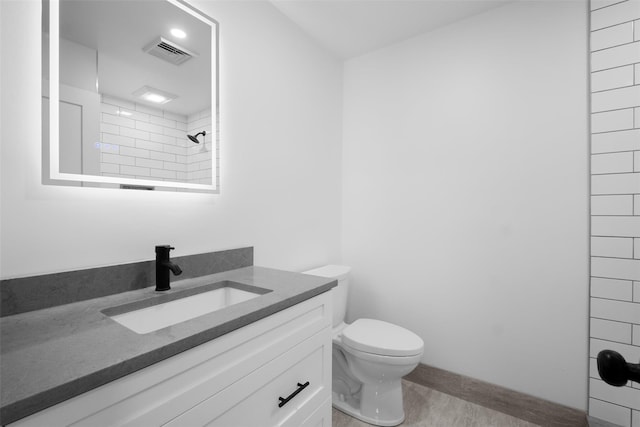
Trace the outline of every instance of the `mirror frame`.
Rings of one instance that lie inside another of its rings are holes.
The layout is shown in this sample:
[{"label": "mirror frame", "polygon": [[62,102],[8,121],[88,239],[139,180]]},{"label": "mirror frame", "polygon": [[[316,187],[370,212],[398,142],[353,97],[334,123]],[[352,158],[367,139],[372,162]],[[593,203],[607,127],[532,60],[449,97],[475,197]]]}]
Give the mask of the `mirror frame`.
[{"label": "mirror frame", "polygon": [[[53,185],[69,185],[86,184],[90,187],[102,187],[101,184],[115,184],[121,189],[168,190],[194,192],[219,193],[219,80],[218,76],[219,72],[219,23],[182,0],[163,0],[202,21],[211,27],[211,45],[212,53],[211,57],[212,89],[211,97],[212,121],[212,170],[212,185],[148,179],[139,179],[65,173],[60,171],[59,158],[59,104],[60,100],[59,85],[59,39],[60,33],[59,22],[60,0],[42,0],[43,12],[43,19],[46,19],[45,7],[48,3],[49,29],[49,86],[48,90],[49,100],[49,144],[46,148],[43,141],[43,162],[42,179],[44,184]],[[107,185],[103,188],[115,188]]]}]

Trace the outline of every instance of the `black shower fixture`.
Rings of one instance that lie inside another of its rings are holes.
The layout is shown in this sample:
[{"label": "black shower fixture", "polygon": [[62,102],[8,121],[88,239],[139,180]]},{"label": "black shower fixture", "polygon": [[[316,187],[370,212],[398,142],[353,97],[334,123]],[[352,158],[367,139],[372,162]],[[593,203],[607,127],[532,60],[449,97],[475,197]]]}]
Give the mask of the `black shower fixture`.
[{"label": "black shower fixture", "polygon": [[201,142],[196,138],[201,135],[204,137],[206,136],[206,131],[202,131],[194,135],[187,135],[189,139],[193,142],[197,144],[198,144]]}]

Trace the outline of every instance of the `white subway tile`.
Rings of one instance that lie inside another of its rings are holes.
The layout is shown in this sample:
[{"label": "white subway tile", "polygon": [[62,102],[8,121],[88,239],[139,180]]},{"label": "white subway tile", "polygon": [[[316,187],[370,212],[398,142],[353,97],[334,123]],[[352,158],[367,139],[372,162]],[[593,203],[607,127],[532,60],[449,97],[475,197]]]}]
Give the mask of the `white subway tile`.
[{"label": "white subway tile", "polygon": [[634,195],[634,215],[638,216],[639,214],[640,216],[640,195]]},{"label": "white subway tile", "polygon": [[626,172],[633,172],[634,166],[634,158],[632,152],[622,152],[620,153],[616,153],[598,154],[592,155],[591,162],[591,173],[594,174],[619,173]]},{"label": "white subway tile", "polygon": [[639,172],[640,172],[640,151],[636,151],[635,153],[634,151],[634,171]]},{"label": "white subway tile", "polygon": [[163,115],[161,116],[167,119],[172,120],[177,122],[181,122],[185,124],[187,123],[187,116],[185,115],[178,114],[167,111],[163,111]]},{"label": "white subway tile", "polygon": [[125,136],[109,134],[110,133],[105,133],[102,137],[102,142],[112,144],[116,144],[122,146],[128,146],[132,147],[135,146],[135,139],[131,138]]},{"label": "white subway tile", "polygon": [[640,41],[631,43],[598,51],[591,54],[591,71],[597,71],[636,63],[640,61]]},{"label": "white subway tile", "polygon": [[188,163],[188,159],[186,155],[176,155],[176,162],[179,163],[186,164]]},{"label": "white subway tile", "polygon": [[595,236],[618,237],[640,237],[640,217],[636,216],[595,216],[591,218],[591,234]]},{"label": "white subway tile", "polygon": [[180,155],[186,155],[186,148],[164,144],[163,147],[164,152]]},{"label": "white subway tile", "polygon": [[589,377],[592,378],[599,378],[599,374],[597,368],[597,359],[595,358],[591,358],[590,356],[589,361]]},{"label": "white subway tile", "polygon": [[176,145],[176,138],[174,137],[152,133],[150,134],[149,135],[149,140],[154,142],[158,142],[163,144]]},{"label": "white subway tile", "polygon": [[107,173],[114,174],[118,174],[119,172],[119,165],[115,163],[107,163],[101,162],[100,165],[100,170],[102,174]]},{"label": "white subway tile", "polygon": [[634,281],[633,284],[633,301],[636,302],[640,302],[640,281]]},{"label": "white subway tile", "polygon": [[176,173],[177,172],[168,170],[160,169],[151,169],[150,172],[150,176],[155,177],[163,178],[176,179]]},{"label": "white subway tile", "polygon": [[600,419],[621,427],[634,427],[630,425],[631,417],[631,409],[593,398],[589,398],[589,416]]},{"label": "white subway tile", "polygon": [[162,116],[163,115],[162,110],[148,106],[144,105],[145,104],[136,103],[134,108],[136,111],[144,113],[150,115]]},{"label": "white subway tile", "polygon": [[116,125],[104,123],[105,122],[101,122],[100,125],[100,132],[103,133],[107,134],[119,135],[120,131],[120,127]]},{"label": "white subway tile", "polygon": [[121,129],[120,127],[120,133],[121,135],[137,139],[141,139],[148,140],[149,138],[149,133],[145,131],[134,129],[126,128],[122,127]]},{"label": "white subway tile", "polygon": [[149,157],[150,159],[166,161],[171,162],[175,162],[176,160],[176,156],[177,155],[168,153],[155,151],[150,151],[149,153]]},{"label": "white subway tile", "polygon": [[178,129],[164,128],[162,133],[165,135],[174,137],[182,139],[187,139],[186,133],[183,131]]},{"label": "white subway tile", "polygon": [[591,47],[591,51],[594,51],[619,45],[632,42],[634,41],[634,32],[633,28],[634,26],[633,21],[591,32],[590,43]]},{"label": "white subway tile", "polygon": [[592,73],[591,76],[591,92],[630,86],[634,84],[634,65],[628,65],[626,66],[620,67]]},{"label": "white subway tile", "polygon": [[113,115],[117,115],[119,110],[119,107],[115,105],[109,104],[102,102],[100,105],[102,114],[103,113],[111,114]]},{"label": "white subway tile", "polygon": [[611,279],[592,277],[591,280],[591,296],[594,297],[619,300],[624,301],[632,301],[633,297],[633,282],[628,280]]},{"label": "white subway tile", "polygon": [[619,174],[611,174],[593,175],[591,178],[591,186],[592,194],[629,194],[640,193],[640,173],[621,173]]},{"label": "white subway tile", "polygon": [[[597,277],[602,277],[629,280],[640,280],[640,260],[634,259],[608,258],[592,256],[591,259],[591,275]],[[638,314],[637,322],[633,323],[640,323],[640,305],[635,308]]]},{"label": "white subway tile", "polygon": [[619,110],[592,114],[591,119],[591,129],[592,133],[606,132],[632,129],[634,125],[633,109],[629,108],[624,110]]},{"label": "white subway tile", "polygon": [[[634,127],[636,128],[640,128],[640,108],[635,108],[634,111]],[[636,87],[640,87],[640,86],[636,86]]]},{"label": "white subway tile", "polygon": [[610,349],[618,352],[624,356],[628,360],[640,360],[640,347],[636,347],[631,345],[613,342],[592,338],[590,341],[590,357],[596,357],[599,352],[603,350]]},{"label": "white subway tile", "polygon": [[629,1],[627,0],[592,0],[588,3],[590,3],[590,9],[591,11],[616,4],[625,1]]},{"label": "white subway tile", "polygon": [[176,129],[178,129],[184,132],[185,133],[187,133],[187,127],[186,123],[182,122],[176,121]]},{"label": "white subway tile", "polygon": [[150,123],[151,123],[165,127],[172,128],[176,128],[176,122],[175,120],[171,120],[163,117],[154,116],[150,116]]},{"label": "white subway tile", "polygon": [[592,153],[601,153],[627,151],[640,150],[640,130],[625,130],[627,131],[612,132],[592,135],[591,139]]},{"label": "white subway tile", "polygon": [[106,95],[102,95],[102,103],[104,103],[114,105],[123,108],[131,110],[135,110],[135,106],[134,103],[118,98],[113,97]]},{"label": "white subway tile", "polygon": [[189,180],[188,179],[188,175],[186,172],[182,172],[178,171],[176,173],[176,179],[183,181]]},{"label": "white subway tile", "polygon": [[164,162],[164,164],[163,168],[167,170],[179,171],[183,172],[187,171],[187,166],[188,165],[179,163],[171,162]]},{"label": "white subway tile", "polygon": [[107,153],[103,153],[101,158],[103,163],[111,163],[123,165],[135,165],[135,158],[130,156],[113,154]]},{"label": "white subway tile", "polygon": [[211,159],[211,152],[202,152],[202,151],[197,153],[190,156],[189,158],[189,162],[199,162],[206,161]]},{"label": "white subway tile", "polygon": [[602,111],[635,107],[640,105],[640,85],[633,86],[593,93],[591,97],[592,103],[592,112],[597,112]]},{"label": "white subway tile", "polygon": [[[620,301],[597,298],[591,298],[591,317],[628,323],[640,324],[640,304],[635,302]],[[636,351],[640,357],[640,347]]]},{"label": "white subway tile", "polygon": [[187,166],[187,171],[189,172],[193,172],[199,170],[201,170],[200,169],[197,162],[196,164],[195,162],[193,163],[188,163]]},{"label": "white subway tile", "polygon": [[100,150],[103,153],[119,154],[119,145],[110,143],[107,143],[103,141],[101,142],[97,142],[96,145]]},{"label": "white subway tile", "polygon": [[633,412],[632,410],[632,427],[640,427],[640,411],[638,411],[634,410]]},{"label": "white subway tile", "polygon": [[640,346],[640,325],[633,325],[632,337],[632,341],[633,345]]},{"label": "white subway tile", "polygon": [[590,379],[590,395],[594,398],[606,401],[637,410],[640,409],[640,389],[635,389],[627,386],[621,387],[612,387],[601,380],[595,379]]},{"label": "white subway tile", "polygon": [[[640,25],[640,19],[639,19],[634,22],[635,27],[635,40],[638,41],[640,40],[640,31],[638,31],[638,29]],[[638,0],[634,0],[636,1]]]},{"label": "white subway tile", "polygon": [[621,23],[635,20],[640,18],[640,3],[636,0],[630,0],[591,12],[591,27],[592,31]]},{"label": "white subway tile", "polygon": [[633,252],[633,238],[611,237],[591,237],[591,255],[596,256],[624,258],[632,258]]},{"label": "white subway tile", "polygon": [[155,124],[138,121],[135,124],[136,129],[146,131],[151,133],[162,134],[164,133],[164,128],[161,126]]},{"label": "white subway tile", "polygon": [[607,195],[603,196],[591,196],[591,215],[633,215],[633,196],[629,195]]},{"label": "white subway tile", "polygon": [[134,157],[149,158],[149,150],[127,147],[121,147],[120,152],[123,155],[130,156]]},{"label": "white subway tile", "polygon": [[136,158],[136,166],[152,168],[161,169],[163,168],[163,162],[158,160],[154,160],[143,158]]},{"label": "white subway tile", "polygon": [[157,151],[162,152],[163,150],[164,145],[160,143],[143,140],[138,139],[137,141],[136,139],[136,148],[138,148]]},{"label": "white subway tile", "polygon": [[[640,64],[635,64],[634,67],[635,72],[634,73],[634,78],[635,84],[640,84]],[[638,32],[640,35],[640,30]]]},{"label": "white subway tile", "polygon": [[137,121],[148,122],[149,120],[149,114],[148,114],[133,110],[125,110],[131,115],[126,115],[126,117],[130,118]]},{"label": "white subway tile", "polygon": [[102,123],[113,124],[122,127],[126,127],[131,128],[135,127],[135,123],[133,120],[125,118],[120,116],[108,114],[106,113],[102,113]]},{"label": "white subway tile", "polygon": [[147,177],[151,174],[150,173],[149,168],[140,167],[136,166],[132,166],[122,165],[120,168],[121,173],[131,175]]},{"label": "white subway tile", "polygon": [[590,321],[590,327],[591,337],[628,344],[632,344],[632,325],[628,323],[591,318]]},{"label": "white subway tile", "polygon": [[635,238],[634,241],[634,247],[633,252],[634,258],[639,259],[640,259],[640,238]]},{"label": "white subway tile", "polygon": [[189,123],[188,124],[188,128],[191,130],[198,131],[202,129],[204,129],[211,125],[211,118],[209,117],[204,117]]}]

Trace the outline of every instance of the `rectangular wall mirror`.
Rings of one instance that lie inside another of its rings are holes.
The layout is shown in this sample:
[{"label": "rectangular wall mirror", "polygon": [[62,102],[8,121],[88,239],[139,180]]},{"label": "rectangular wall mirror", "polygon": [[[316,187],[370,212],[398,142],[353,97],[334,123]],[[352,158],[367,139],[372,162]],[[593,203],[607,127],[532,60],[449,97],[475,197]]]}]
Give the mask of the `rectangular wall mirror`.
[{"label": "rectangular wall mirror", "polygon": [[123,1],[119,0],[43,0],[43,183],[49,184],[133,189],[214,192],[219,191],[218,72],[218,23],[180,0]]}]

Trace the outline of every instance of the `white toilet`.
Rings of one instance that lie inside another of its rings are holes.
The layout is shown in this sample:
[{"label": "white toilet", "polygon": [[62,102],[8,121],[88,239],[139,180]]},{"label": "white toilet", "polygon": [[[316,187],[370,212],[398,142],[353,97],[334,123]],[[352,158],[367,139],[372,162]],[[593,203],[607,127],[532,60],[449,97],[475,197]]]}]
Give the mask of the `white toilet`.
[{"label": "white toilet", "polygon": [[332,289],[333,297],[333,350],[332,373],[332,398],[333,406],[341,411],[370,424],[381,426],[395,426],[402,423],[405,417],[402,398],[401,377],[412,371],[420,363],[424,344],[422,339],[412,332],[393,324],[373,319],[359,319],[350,324],[344,322],[346,312],[348,289],[348,274],[350,270],[349,266],[327,265],[304,273],[338,280],[338,286]]}]

